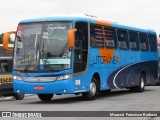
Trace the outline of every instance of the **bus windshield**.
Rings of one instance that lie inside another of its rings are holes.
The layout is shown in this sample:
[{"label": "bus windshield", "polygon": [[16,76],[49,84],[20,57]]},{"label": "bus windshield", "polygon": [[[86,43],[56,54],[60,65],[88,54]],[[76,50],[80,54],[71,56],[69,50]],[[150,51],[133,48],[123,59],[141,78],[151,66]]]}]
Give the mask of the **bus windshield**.
[{"label": "bus windshield", "polygon": [[43,71],[58,70],[69,69],[71,64],[71,51],[69,51],[68,44],[68,39],[67,37],[69,28],[70,29],[72,29],[72,23],[70,22],[44,22],[42,23],[31,23],[21,24],[18,26],[17,35],[15,43],[14,56],[14,64],[13,68],[14,70],[29,71],[39,71],[39,70]]}]

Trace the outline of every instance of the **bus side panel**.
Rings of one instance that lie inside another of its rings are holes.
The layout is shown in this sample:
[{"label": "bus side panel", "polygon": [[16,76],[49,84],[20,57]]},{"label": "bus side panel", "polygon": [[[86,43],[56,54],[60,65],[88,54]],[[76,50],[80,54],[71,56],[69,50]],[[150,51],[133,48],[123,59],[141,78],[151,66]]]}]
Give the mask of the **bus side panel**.
[{"label": "bus side panel", "polygon": [[158,66],[157,68],[158,64],[158,61],[155,61],[145,66],[148,68],[148,71],[146,71],[146,85],[153,85],[157,83],[158,75]]},{"label": "bus side panel", "polygon": [[142,52],[144,53],[139,52],[135,52],[120,50],[115,50],[114,54],[111,61],[109,63],[105,64],[101,58],[101,57],[99,54],[97,49],[92,48],[90,54],[90,64],[89,66],[91,69],[92,72],[92,68],[98,72],[100,76],[100,90],[110,89],[119,88],[126,88],[134,86],[138,86],[140,83],[139,81],[141,73],[142,73],[143,71],[146,76],[146,84],[148,85],[155,84],[157,76],[157,67],[158,63],[156,59],[157,54],[156,53],[152,53]]},{"label": "bus side panel", "polygon": [[[89,67],[91,67],[92,66],[94,70],[95,70],[99,73],[100,77],[100,90],[103,90],[115,88],[116,87],[112,87],[113,81],[114,76],[109,82],[109,78],[114,72],[116,75],[116,71],[120,69],[118,68],[122,68],[122,67],[127,65],[127,58],[126,53],[128,52],[120,51],[116,51],[116,49],[113,56],[111,56],[107,53],[106,52],[106,56],[101,56],[98,51],[99,50],[95,48],[91,48],[90,57],[90,63]],[[105,63],[103,60],[102,58],[106,58],[104,60],[107,61],[111,60],[110,61],[110,62]],[[125,78],[121,78],[121,79],[118,80],[121,81],[125,80]],[[127,74],[126,71],[124,77],[127,76],[128,72]],[[91,69],[92,71],[92,68]]]},{"label": "bus side panel", "polygon": [[146,76],[146,84],[155,84],[156,78],[156,68],[155,70],[157,63],[157,61],[146,61],[148,62],[143,62],[132,64],[131,64],[127,66],[122,67],[111,74],[108,79],[108,85],[112,88],[119,88],[135,86],[139,85],[139,79],[142,72],[144,72]]}]

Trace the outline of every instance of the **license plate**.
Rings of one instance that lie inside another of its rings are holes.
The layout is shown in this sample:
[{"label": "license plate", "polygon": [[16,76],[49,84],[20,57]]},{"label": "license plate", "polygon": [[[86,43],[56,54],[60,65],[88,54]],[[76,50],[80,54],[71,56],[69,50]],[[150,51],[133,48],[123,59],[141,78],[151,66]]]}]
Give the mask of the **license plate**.
[{"label": "license plate", "polygon": [[34,90],[44,90],[44,86],[34,86]]}]

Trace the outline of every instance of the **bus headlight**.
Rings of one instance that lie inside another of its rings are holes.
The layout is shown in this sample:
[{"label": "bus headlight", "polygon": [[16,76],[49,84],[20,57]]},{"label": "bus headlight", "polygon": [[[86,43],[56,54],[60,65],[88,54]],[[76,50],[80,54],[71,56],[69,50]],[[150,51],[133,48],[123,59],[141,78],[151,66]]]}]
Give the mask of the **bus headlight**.
[{"label": "bus headlight", "polygon": [[71,75],[69,74],[65,74],[67,75],[62,75],[57,77],[57,80],[63,80],[71,78]]},{"label": "bus headlight", "polygon": [[13,76],[13,79],[18,80],[23,80],[22,77],[18,76]]}]

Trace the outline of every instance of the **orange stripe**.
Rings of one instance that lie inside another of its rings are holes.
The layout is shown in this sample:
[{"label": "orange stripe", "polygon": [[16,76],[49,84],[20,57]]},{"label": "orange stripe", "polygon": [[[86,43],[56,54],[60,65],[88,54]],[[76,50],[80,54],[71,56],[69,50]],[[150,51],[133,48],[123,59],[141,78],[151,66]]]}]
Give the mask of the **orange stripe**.
[{"label": "orange stripe", "polygon": [[24,75],[25,73],[26,72],[18,71],[18,74]]},{"label": "orange stripe", "polygon": [[101,25],[107,26],[111,27],[113,25],[111,23],[103,20],[95,20],[95,23]]},{"label": "orange stripe", "polygon": [[[114,50],[112,49],[102,48],[97,49],[99,50],[99,55],[100,53],[101,58],[105,64],[107,64],[111,62],[114,55]],[[105,59],[108,58],[107,60]]]}]

